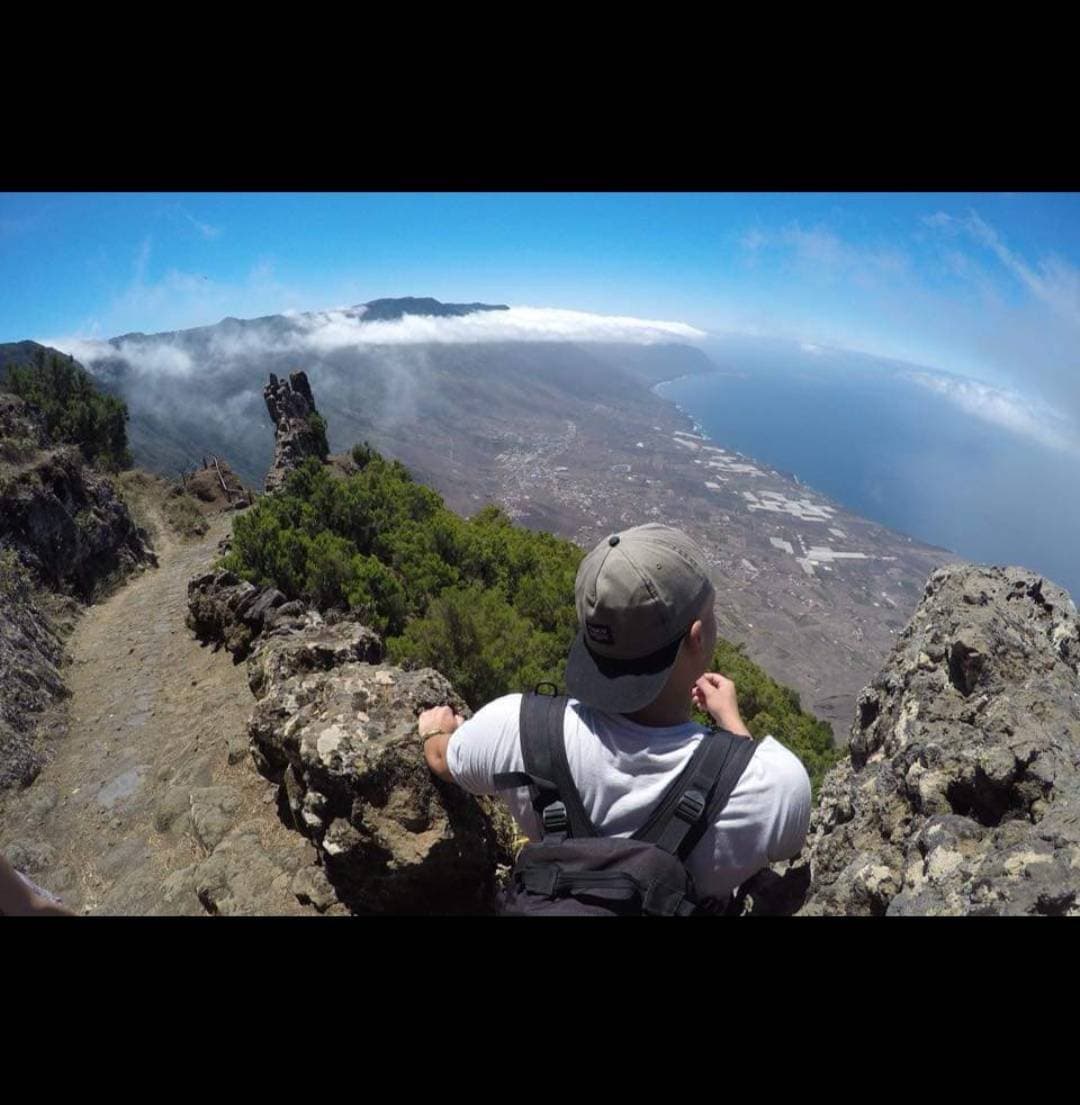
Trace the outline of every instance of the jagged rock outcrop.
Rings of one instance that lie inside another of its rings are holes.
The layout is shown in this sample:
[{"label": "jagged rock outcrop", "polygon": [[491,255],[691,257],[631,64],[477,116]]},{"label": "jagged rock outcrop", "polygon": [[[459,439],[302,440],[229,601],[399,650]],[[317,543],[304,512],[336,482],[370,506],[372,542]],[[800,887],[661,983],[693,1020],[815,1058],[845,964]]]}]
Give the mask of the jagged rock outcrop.
[{"label": "jagged rock outcrop", "polygon": [[0,547],[12,547],[46,588],[73,594],[83,600],[92,600],[139,566],[157,563],[144,531],[138,528],[110,481],[83,464],[78,447],[65,447],[41,453],[18,467],[0,471]]},{"label": "jagged rock outcrop", "polygon": [[290,374],[288,381],[280,380],[272,372],[263,393],[269,414],[275,425],[275,449],[273,461],[265,479],[265,487],[268,492],[275,491],[281,486],[289,472],[300,465],[310,455],[324,461],[328,452],[325,434],[325,426],[316,410],[312,392],[306,374],[301,371]]},{"label": "jagged rock outcrop", "polygon": [[1063,589],[1025,569],[951,566],[933,572],[920,605],[878,677],[861,693],[851,735],[851,755],[827,775],[803,856],[757,877],[744,891],[746,912],[899,915],[1018,914],[1080,915],[1080,624],[1074,603]]},{"label": "jagged rock outcrop", "polygon": [[382,651],[373,633],[351,621],[331,625],[311,624],[296,632],[262,641],[249,661],[249,682],[258,699],[248,727],[253,755],[261,771],[280,786],[282,813],[317,846],[338,898],[357,912],[396,913],[473,913],[492,910],[498,868],[509,860],[510,822],[491,802],[479,801],[436,779],[427,768],[415,724],[421,710],[448,702],[464,713],[468,710],[444,677],[430,669],[408,672],[378,661]]},{"label": "jagged rock outcrop", "polygon": [[28,785],[36,776],[45,762],[44,753],[34,731],[44,711],[66,693],[60,670],[64,649],[46,614],[38,605],[28,578],[11,550],[0,551],[0,789]]}]

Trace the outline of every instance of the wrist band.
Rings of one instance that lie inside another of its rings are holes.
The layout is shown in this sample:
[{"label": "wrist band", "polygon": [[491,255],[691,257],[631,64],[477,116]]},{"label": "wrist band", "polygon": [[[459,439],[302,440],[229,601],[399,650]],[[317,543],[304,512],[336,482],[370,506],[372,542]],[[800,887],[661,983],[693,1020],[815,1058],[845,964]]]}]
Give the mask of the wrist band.
[{"label": "wrist band", "polygon": [[426,733],[421,733],[419,737],[424,741],[438,735],[446,735],[447,731],[439,729],[440,730],[432,730]]}]

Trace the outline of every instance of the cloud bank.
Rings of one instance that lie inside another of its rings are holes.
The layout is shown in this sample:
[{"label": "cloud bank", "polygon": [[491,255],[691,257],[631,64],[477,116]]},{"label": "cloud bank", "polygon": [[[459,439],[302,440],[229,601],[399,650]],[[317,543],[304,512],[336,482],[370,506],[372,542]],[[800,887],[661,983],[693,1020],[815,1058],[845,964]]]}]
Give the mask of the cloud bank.
[{"label": "cloud bank", "polygon": [[305,313],[289,312],[279,318],[143,337],[128,337],[106,341],[78,336],[41,339],[43,343],[70,353],[90,368],[102,360],[121,357],[137,372],[151,376],[188,376],[197,366],[190,349],[197,335],[206,340],[202,369],[216,363],[274,355],[318,356],[363,347],[506,342],[597,342],[647,344],[696,341],[706,338],[706,332],[681,322],[599,315],[572,310],[521,306],[502,311],[485,311],[457,317],[407,315],[397,320],[364,321],[364,308],[342,308]]},{"label": "cloud bank", "polygon": [[365,322],[362,313],[345,310],[311,313],[296,320],[304,332],[303,342],[316,351],[363,345],[382,345],[524,341],[618,342],[649,344],[661,342],[701,340],[706,337],[705,332],[681,322],[652,320],[623,316],[606,316],[565,309],[518,306],[505,311],[482,311],[459,317],[442,317],[407,315],[398,320]]}]

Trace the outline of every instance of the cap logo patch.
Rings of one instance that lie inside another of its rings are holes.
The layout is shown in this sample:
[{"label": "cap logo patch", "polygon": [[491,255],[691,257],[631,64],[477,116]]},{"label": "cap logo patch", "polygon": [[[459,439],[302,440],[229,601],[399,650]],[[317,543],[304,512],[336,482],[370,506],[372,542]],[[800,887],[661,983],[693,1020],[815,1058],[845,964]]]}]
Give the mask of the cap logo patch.
[{"label": "cap logo patch", "polygon": [[612,631],[610,627],[603,624],[587,621],[585,624],[586,632],[591,641],[610,645],[614,643],[614,639]]}]

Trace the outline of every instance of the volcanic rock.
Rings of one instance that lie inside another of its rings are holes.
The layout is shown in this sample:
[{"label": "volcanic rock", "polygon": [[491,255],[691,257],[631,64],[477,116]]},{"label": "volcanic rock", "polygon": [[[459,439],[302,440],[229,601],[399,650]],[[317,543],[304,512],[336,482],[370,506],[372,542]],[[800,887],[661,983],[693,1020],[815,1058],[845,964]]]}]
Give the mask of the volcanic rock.
[{"label": "volcanic rock", "polygon": [[756,877],[743,890],[745,912],[819,914],[917,915],[1004,914],[1080,915],[1080,628],[1074,603],[1063,589],[1027,569],[957,565],[933,572],[921,603],[879,675],[862,692],[851,734],[850,755],[827,775],[802,858]]}]

